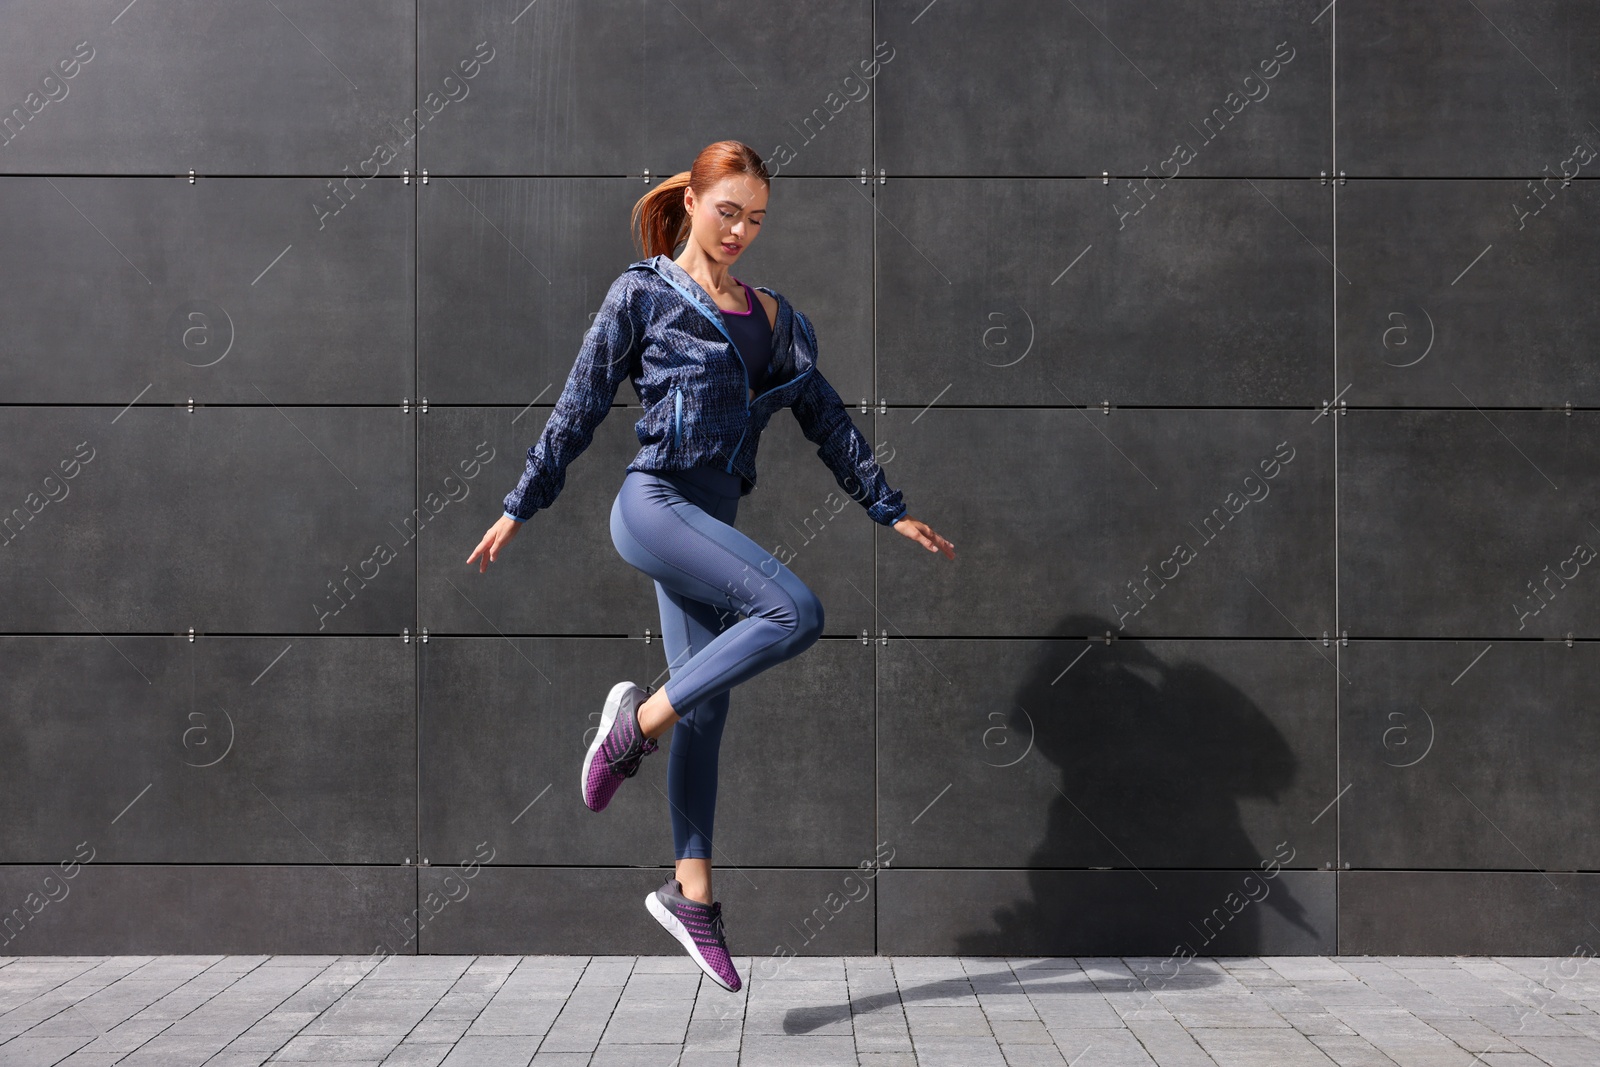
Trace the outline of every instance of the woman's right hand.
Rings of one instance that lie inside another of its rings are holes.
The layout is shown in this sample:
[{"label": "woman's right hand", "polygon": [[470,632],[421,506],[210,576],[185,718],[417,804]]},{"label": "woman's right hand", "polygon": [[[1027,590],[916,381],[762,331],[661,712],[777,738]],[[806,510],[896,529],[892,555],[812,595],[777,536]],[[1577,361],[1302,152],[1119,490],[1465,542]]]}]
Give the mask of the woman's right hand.
[{"label": "woman's right hand", "polygon": [[523,523],[502,514],[498,521],[488,529],[477,547],[466,562],[470,565],[474,560],[478,560],[480,573],[486,572],[489,562],[498,560],[500,552],[516,535]]}]

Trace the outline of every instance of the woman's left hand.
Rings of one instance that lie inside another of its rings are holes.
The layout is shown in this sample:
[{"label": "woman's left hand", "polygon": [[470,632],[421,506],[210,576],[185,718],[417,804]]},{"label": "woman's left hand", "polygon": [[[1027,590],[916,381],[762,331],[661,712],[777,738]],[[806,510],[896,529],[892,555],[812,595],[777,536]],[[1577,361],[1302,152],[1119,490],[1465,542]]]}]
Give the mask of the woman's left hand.
[{"label": "woman's left hand", "polygon": [[942,551],[950,559],[954,559],[953,544],[938,534],[926,524],[907,516],[892,525],[894,529],[905,536],[918,542],[931,551],[937,552]]}]

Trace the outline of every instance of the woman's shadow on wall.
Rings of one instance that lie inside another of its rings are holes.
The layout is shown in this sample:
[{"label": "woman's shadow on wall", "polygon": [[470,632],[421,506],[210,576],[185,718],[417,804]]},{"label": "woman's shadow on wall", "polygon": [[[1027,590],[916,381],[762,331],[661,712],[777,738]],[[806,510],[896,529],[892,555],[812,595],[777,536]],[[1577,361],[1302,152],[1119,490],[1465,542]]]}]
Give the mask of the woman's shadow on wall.
[{"label": "woman's shadow on wall", "polygon": [[[997,908],[990,928],[956,936],[959,955],[1166,955],[1186,943],[1196,956],[1250,954],[1267,950],[1262,934],[1263,906],[1273,908],[1291,924],[1314,935],[1303,906],[1278,885],[1256,903],[1239,907],[1245,877],[1274,855],[1250,839],[1241,820],[1240,799],[1278,800],[1296,776],[1297,758],[1268,716],[1237,687],[1203,664],[1163,660],[1157,653],[1167,642],[1092,640],[1063,672],[1059,642],[1042,653],[1013,691],[1004,745],[990,746],[989,763],[1042,759],[1059,771],[1044,838],[1026,862],[1031,897]],[[1064,617],[1054,630],[1057,636],[1114,633],[1115,624],[1095,614]],[[1029,737],[1033,745],[1025,757],[999,754]],[[1114,872],[1082,871],[1090,867],[1114,867]]]},{"label": "woman's shadow on wall", "polygon": [[[955,935],[957,956],[1047,958],[995,964],[992,970],[852,997],[850,1002],[791,1009],[784,1018],[785,1034],[809,1033],[867,1011],[961,994],[969,984],[980,992],[1020,994],[1020,976],[1029,988],[1093,994],[1106,982],[1132,992],[1201,987],[1223,981],[1214,964],[1191,963],[1189,956],[1248,955],[1263,951],[1262,909],[1268,907],[1315,939],[1303,906],[1279,885],[1241,907],[1248,876],[1265,885],[1260,863],[1275,856],[1270,845],[1264,854],[1245,830],[1238,805],[1242,798],[1277,800],[1296,777],[1297,761],[1287,742],[1260,707],[1218,673],[1198,663],[1164,660],[1143,640],[1125,639],[1073,647],[1063,672],[1062,641],[1047,642],[1012,693],[1005,723],[991,719],[986,760],[999,774],[1020,773],[1024,762],[1044,759],[1056,788],[1043,839],[1027,860],[1030,897],[993,909],[989,928]],[[1128,961],[1134,977],[1088,976],[1047,959],[1054,957],[1164,956],[1163,960]],[[1098,615],[1065,616],[1054,630],[1054,637],[1105,634],[1116,626]],[[1192,951],[1173,956],[1180,942]]]}]

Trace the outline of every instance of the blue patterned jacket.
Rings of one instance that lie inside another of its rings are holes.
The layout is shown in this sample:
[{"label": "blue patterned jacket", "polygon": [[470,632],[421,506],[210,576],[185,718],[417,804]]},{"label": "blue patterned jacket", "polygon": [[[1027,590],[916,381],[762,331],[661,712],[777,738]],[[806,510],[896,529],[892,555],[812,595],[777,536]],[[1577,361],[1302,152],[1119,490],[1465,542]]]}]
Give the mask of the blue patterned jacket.
[{"label": "blue patterned jacket", "polygon": [[862,505],[875,522],[890,526],[908,512],[900,492],[890,488],[867,440],[857,429],[844,403],[816,366],[816,339],[809,320],[770,287],[756,286],[779,302],[772,340],[774,385],[750,399],[748,374],[711,296],[669,256],[658,255],[630,264],[611,285],[541,435],[528,452],[526,467],[517,487],[504,498],[505,516],[521,521],[550,506],[564,485],[566,468],[587,448],[624,378],[630,379],[644,410],[634,427],[642,447],[626,470],[677,471],[712,462],[742,478],[741,496],[750,494],[757,480],[755,462],[760,433],[777,410],[788,406],[845,493]]}]

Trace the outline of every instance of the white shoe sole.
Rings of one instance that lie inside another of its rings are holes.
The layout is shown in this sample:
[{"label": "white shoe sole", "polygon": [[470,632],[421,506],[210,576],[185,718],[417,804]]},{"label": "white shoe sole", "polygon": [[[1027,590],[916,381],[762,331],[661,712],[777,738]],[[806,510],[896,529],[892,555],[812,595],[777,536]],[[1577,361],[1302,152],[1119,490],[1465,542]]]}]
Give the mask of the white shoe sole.
[{"label": "white shoe sole", "polygon": [[662,927],[678,940],[692,960],[719,986],[731,992],[735,990],[728,986],[702,956],[695,941],[680,921],[660,901],[655,892],[651,892],[645,899],[646,908]]},{"label": "white shoe sole", "polygon": [[601,747],[609,733],[619,711],[622,697],[635,686],[631,681],[624,681],[616,684],[609,693],[603,706],[601,721],[581,767],[580,780],[580,797],[588,807],[587,787],[590,769]]}]

